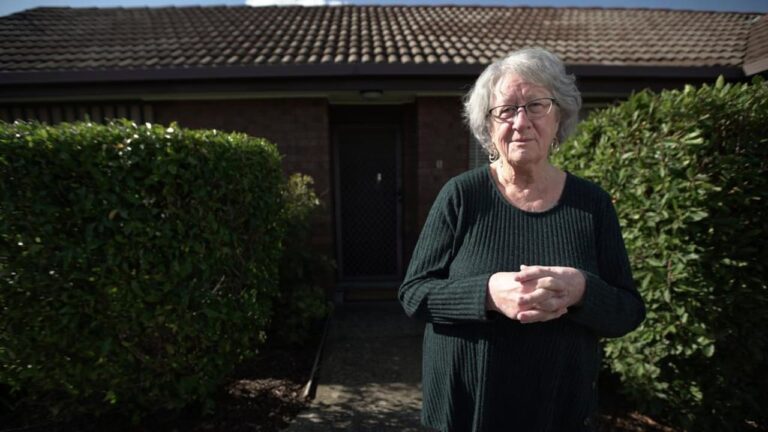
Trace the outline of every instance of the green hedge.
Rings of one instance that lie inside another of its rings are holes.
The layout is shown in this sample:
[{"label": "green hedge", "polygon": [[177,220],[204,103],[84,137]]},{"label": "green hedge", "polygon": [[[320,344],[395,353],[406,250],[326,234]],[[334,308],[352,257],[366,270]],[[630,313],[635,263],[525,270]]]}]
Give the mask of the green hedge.
[{"label": "green hedge", "polygon": [[594,112],[556,157],[558,165],[599,182],[615,199],[635,277],[649,310],[643,327],[626,337],[606,343],[607,366],[622,378],[625,390],[648,411],[690,430],[707,431],[743,430],[755,422],[766,425],[765,407],[768,403],[768,248],[765,243],[768,238],[768,87],[759,77],[750,84],[726,84],[722,78],[714,85],[655,94],[644,90],[618,106]]},{"label": "green hedge", "polygon": [[286,230],[283,253],[279,268],[280,289],[274,303],[274,312],[268,333],[269,342],[278,345],[296,346],[306,343],[319,321],[330,312],[326,294],[322,285],[331,278],[333,263],[325,256],[319,253],[311,246],[312,219],[321,206],[320,201],[312,188],[313,182],[312,177],[302,174],[293,174],[287,181],[284,195],[285,205],[283,217],[286,223]]},{"label": "green hedge", "polygon": [[273,144],[243,135],[151,125],[139,126],[124,120],[106,125],[83,123],[48,126],[28,123],[0,124],[0,369],[0,381],[26,406],[44,406],[59,420],[82,414],[118,413],[137,420],[150,411],[179,408],[194,402],[209,404],[212,393],[238,361],[253,354],[266,329],[277,284],[277,270],[285,224],[281,220],[283,185],[279,154]]}]

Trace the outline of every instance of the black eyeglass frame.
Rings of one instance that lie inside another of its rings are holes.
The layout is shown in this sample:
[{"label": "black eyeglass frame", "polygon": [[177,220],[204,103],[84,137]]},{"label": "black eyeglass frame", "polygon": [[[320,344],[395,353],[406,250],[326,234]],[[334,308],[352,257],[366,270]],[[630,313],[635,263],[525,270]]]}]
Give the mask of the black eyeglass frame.
[{"label": "black eyeglass frame", "polygon": [[[535,115],[534,118],[540,118],[548,115],[551,111],[553,105],[559,105],[557,99],[550,97],[544,97],[531,100],[522,105],[509,104],[496,106],[491,108],[487,111],[487,115],[498,121],[506,121],[511,120],[517,117],[520,108],[523,108],[526,116],[530,118],[528,107],[530,104],[544,100],[552,101],[547,112],[540,115],[541,116]],[[493,114],[493,111],[499,108],[503,108],[504,107],[513,107],[515,115],[509,119],[505,119]]]}]

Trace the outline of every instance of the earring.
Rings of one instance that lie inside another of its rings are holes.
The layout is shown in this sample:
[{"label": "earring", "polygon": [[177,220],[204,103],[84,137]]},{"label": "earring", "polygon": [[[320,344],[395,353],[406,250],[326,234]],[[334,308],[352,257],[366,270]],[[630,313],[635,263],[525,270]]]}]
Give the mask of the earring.
[{"label": "earring", "polygon": [[490,152],[489,153],[488,158],[490,162],[491,163],[492,163],[496,162],[499,158],[499,154],[497,150],[495,149],[494,149]]},{"label": "earring", "polygon": [[550,144],[550,151],[553,152],[557,150],[558,150],[560,143],[558,137],[555,137]]}]

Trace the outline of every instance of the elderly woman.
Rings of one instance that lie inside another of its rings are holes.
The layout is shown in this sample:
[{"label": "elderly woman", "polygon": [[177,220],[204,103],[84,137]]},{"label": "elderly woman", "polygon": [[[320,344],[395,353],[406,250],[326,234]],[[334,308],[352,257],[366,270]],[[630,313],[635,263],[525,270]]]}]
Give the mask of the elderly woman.
[{"label": "elderly woman", "polygon": [[524,49],[495,62],[482,73],[466,98],[465,115],[471,130],[489,154],[491,163],[449,180],[432,206],[398,296],[408,315],[427,321],[424,338],[422,423],[442,431],[549,431],[566,432],[590,430],[597,402],[597,381],[601,353],[599,337],[619,337],[635,329],[644,319],[645,308],[634,284],[618,221],[610,196],[595,184],[553,166],[547,156],[574,129],[582,101],[573,76],[566,75],[564,65],[556,56],[542,49]]}]

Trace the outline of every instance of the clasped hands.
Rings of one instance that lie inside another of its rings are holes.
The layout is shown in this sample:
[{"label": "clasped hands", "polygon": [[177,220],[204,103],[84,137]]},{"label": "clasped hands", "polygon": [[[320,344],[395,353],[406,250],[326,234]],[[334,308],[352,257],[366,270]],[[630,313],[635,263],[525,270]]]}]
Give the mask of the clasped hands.
[{"label": "clasped hands", "polygon": [[523,323],[528,323],[546,321],[558,318],[567,312],[569,307],[581,301],[584,294],[586,282],[585,277],[580,270],[569,267],[541,266],[528,266],[522,265],[519,272],[501,272],[493,274],[489,280],[486,302],[486,309],[496,311],[512,319],[516,319]]}]

